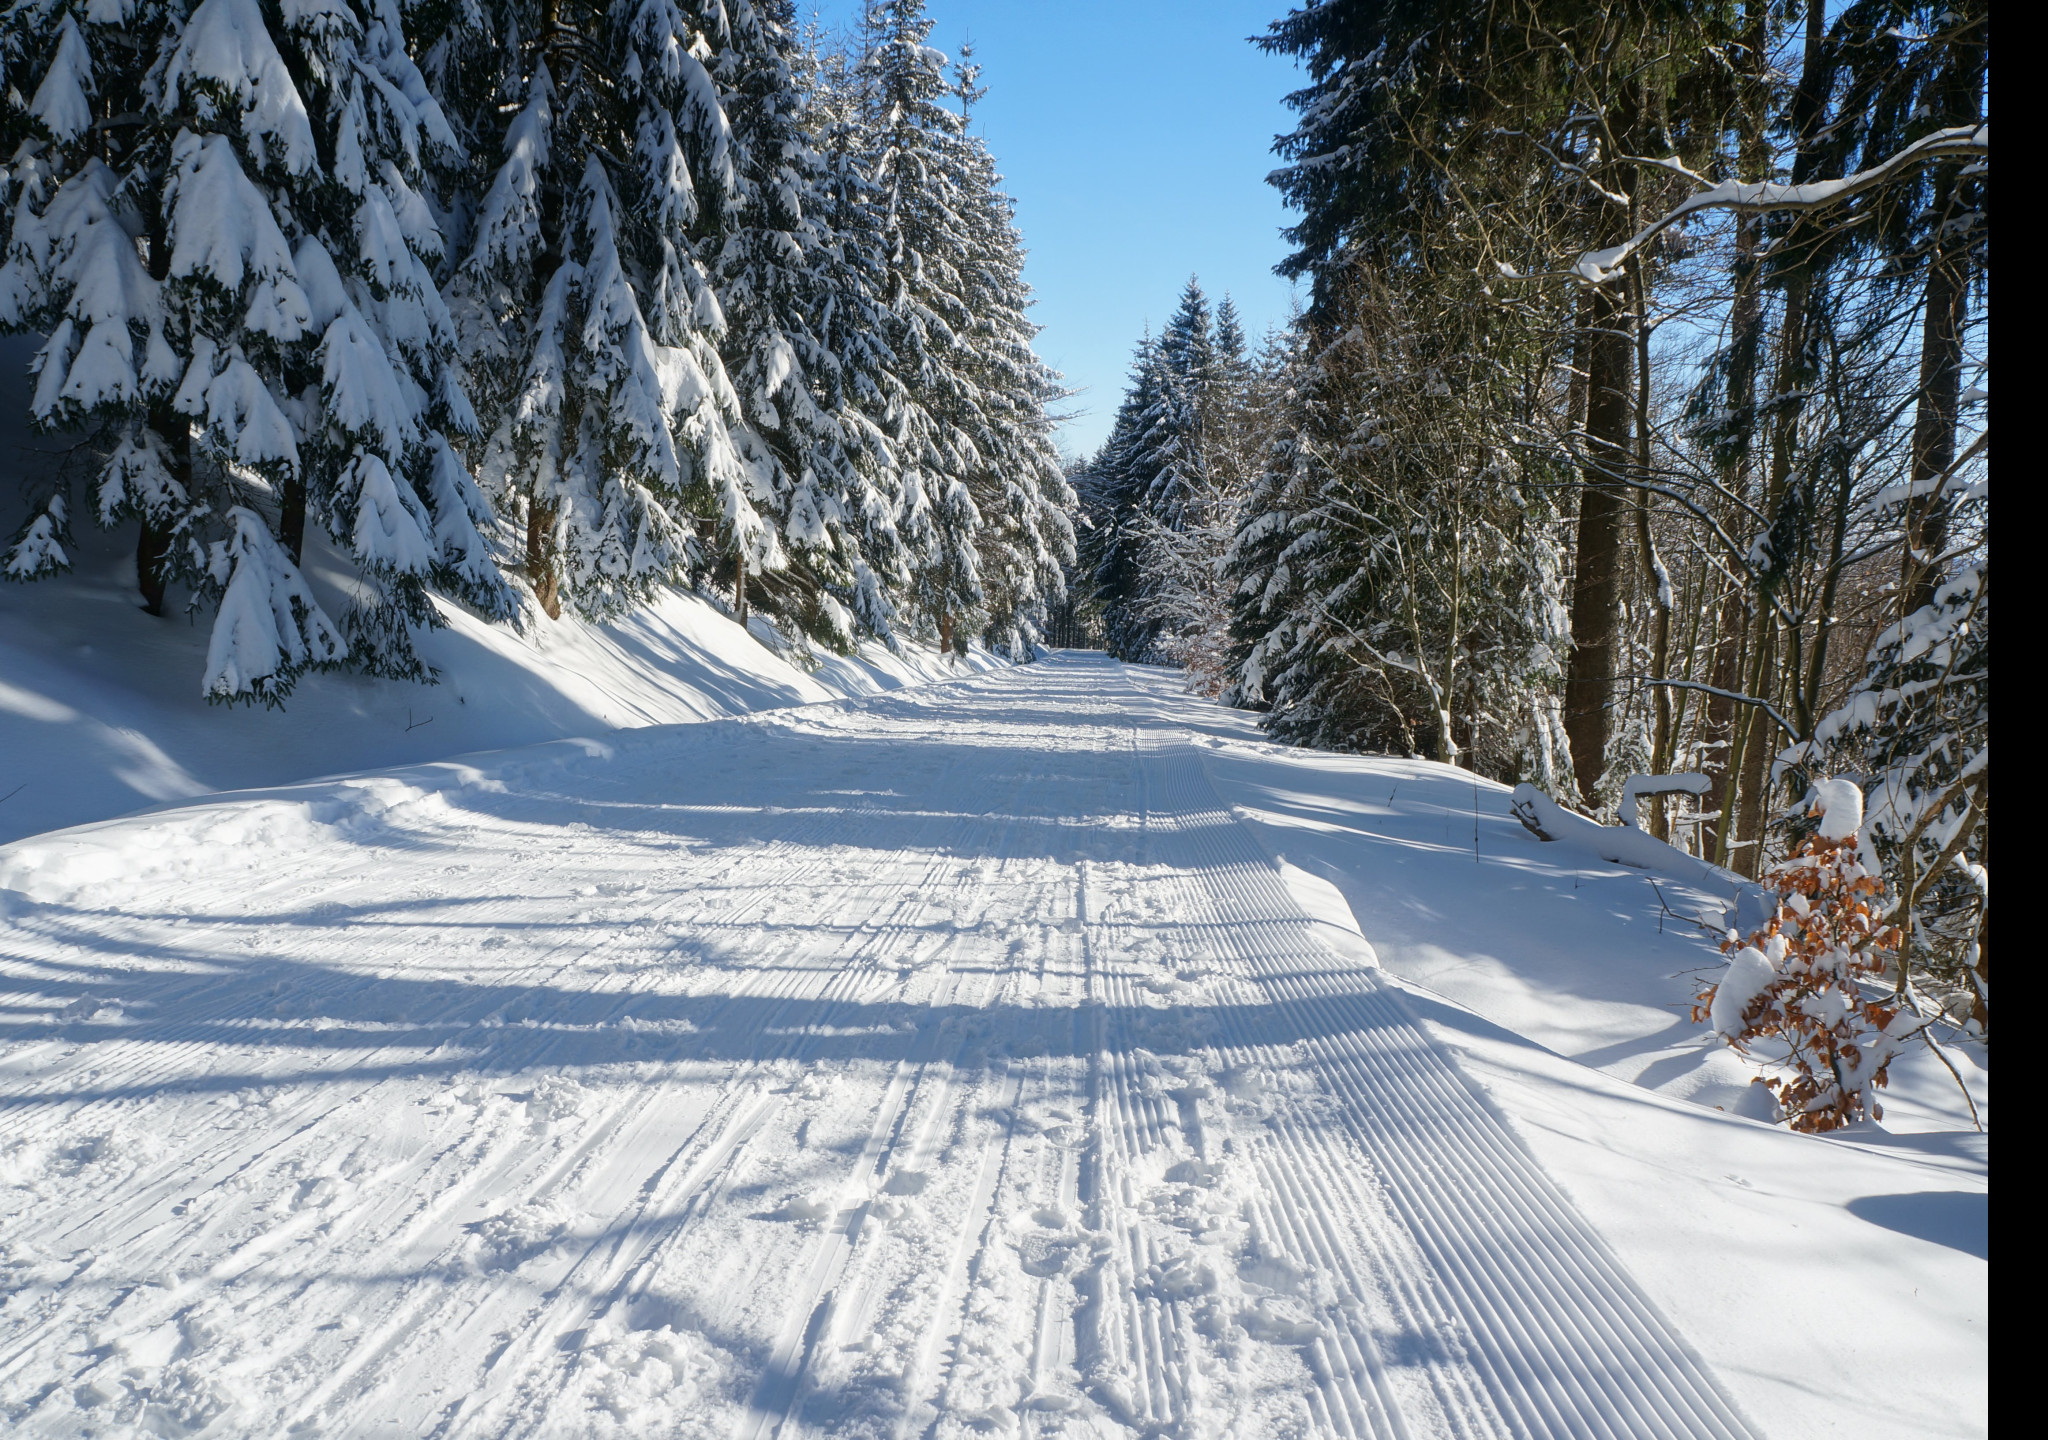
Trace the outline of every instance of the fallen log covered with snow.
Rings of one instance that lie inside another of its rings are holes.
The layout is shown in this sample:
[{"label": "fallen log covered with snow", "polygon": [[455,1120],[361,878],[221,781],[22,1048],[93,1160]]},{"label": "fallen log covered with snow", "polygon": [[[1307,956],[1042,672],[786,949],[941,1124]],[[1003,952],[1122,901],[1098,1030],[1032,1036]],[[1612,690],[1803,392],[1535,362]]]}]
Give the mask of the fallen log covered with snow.
[{"label": "fallen log covered with snow", "polygon": [[1516,786],[1509,805],[1522,824],[1542,840],[1570,844],[1589,851],[1609,862],[1669,874],[1680,879],[1721,889],[1744,883],[1735,873],[1685,853],[1631,825],[1607,826],[1568,810],[1529,782]]}]

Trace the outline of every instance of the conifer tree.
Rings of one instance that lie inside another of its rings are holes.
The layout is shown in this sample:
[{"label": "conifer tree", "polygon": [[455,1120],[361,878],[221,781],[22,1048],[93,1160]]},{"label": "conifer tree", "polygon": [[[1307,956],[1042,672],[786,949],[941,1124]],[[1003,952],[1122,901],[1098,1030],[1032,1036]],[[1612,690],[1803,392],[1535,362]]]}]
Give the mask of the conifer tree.
[{"label": "conifer tree", "polygon": [[694,533],[700,517],[739,567],[778,568],[784,559],[774,515],[786,501],[767,447],[747,425],[715,344],[726,318],[701,253],[701,237],[737,199],[731,127],[704,59],[726,30],[721,6],[695,10],[655,0],[599,8],[569,0],[511,1],[482,12],[457,11],[431,45],[434,77],[471,133],[471,150],[488,170],[470,181],[476,200],[450,286],[470,375],[498,377],[486,387],[485,482],[508,510],[524,513],[526,574],[540,607],[554,616],[564,603],[600,615],[708,567],[714,555]]},{"label": "conifer tree", "polygon": [[1210,488],[1208,420],[1220,385],[1208,304],[1197,279],[1191,277],[1158,342],[1159,375],[1158,394],[1145,418],[1139,467],[1147,476],[1146,509],[1168,529],[1181,529],[1205,502]]},{"label": "conifer tree", "polygon": [[[174,581],[218,607],[202,690],[211,700],[279,702],[303,670],[351,661],[381,673],[423,678],[407,627],[436,622],[425,592],[433,584],[496,613],[506,602],[481,532],[490,514],[452,446],[475,422],[450,360],[455,334],[429,271],[443,244],[419,189],[430,167],[457,159],[460,145],[409,59],[397,6],[300,5],[273,17],[252,0],[203,0],[197,7],[18,5],[5,18],[10,74],[37,76],[26,105],[8,104],[6,263],[0,271],[0,326],[48,333],[37,361],[32,418],[40,427],[97,431],[108,447],[91,506],[100,523],[138,522],[137,578],[147,609],[161,614]],[[299,572],[308,518],[316,520],[361,577],[340,626],[325,614]],[[4,567],[16,579],[62,569],[69,499],[60,493],[29,526]]]},{"label": "conifer tree", "polygon": [[907,602],[914,551],[899,527],[909,507],[897,438],[912,404],[889,340],[887,219],[879,189],[868,169],[868,79],[858,58],[837,49],[807,53],[809,103],[806,112],[820,159],[818,202],[825,245],[817,257],[826,300],[816,319],[817,334],[833,365],[844,422],[858,440],[856,471],[863,485],[854,493],[864,554],[856,567],[852,604],[861,626],[894,646],[901,606]]},{"label": "conifer tree", "polygon": [[[402,10],[397,0],[305,0],[276,13],[246,0],[138,0],[119,17],[95,0],[23,0],[0,23],[6,80],[0,325],[46,332],[32,404],[38,425],[91,430],[109,455],[88,507],[105,523],[138,522],[138,583],[153,611],[174,582],[221,606],[208,694],[277,701],[304,668],[349,662],[389,676],[430,679],[411,644],[440,591],[497,618],[519,610],[509,572],[521,572],[541,610],[607,614],[667,583],[727,584],[742,618],[751,598],[836,648],[893,634],[906,610],[955,647],[976,636],[1024,653],[1073,556],[1072,497],[1050,439],[1060,380],[1033,355],[1023,248],[991,154],[963,123],[977,90],[971,62],[951,81],[918,0],[875,5],[858,66],[806,50],[783,0],[519,0]],[[8,577],[28,580],[69,565],[75,496],[45,493],[0,560]],[[309,526],[355,568],[338,623],[299,574]]]},{"label": "conifer tree", "polygon": [[1208,466],[1212,483],[1219,491],[1242,498],[1259,466],[1255,436],[1257,426],[1255,390],[1260,380],[1233,300],[1227,293],[1216,307],[1212,348],[1215,379],[1210,391],[1210,406],[1204,422],[1209,454]]},{"label": "conifer tree", "polygon": [[1077,480],[1082,505],[1093,521],[1083,552],[1088,581],[1103,615],[1105,649],[1112,655],[1125,660],[1141,660],[1149,649],[1152,628],[1139,612],[1142,580],[1143,511],[1151,474],[1140,470],[1145,420],[1156,404],[1160,387],[1160,368],[1156,344],[1149,335],[1140,340],[1133,357],[1129,381],[1109,435]]},{"label": "conifer tree", "polygon": [[[1070,513],[1076,501],[1052,439],[1051,409],[1066,393],[1058,375],[1031,348],[1039,328],[1027,317],[1032,294],[1023,274],[1026,253],[992,153],[980,138],[962,133],[953,144],[962,193],[963,218],[971,247],[960,262],[961,291],[972,327],[959,337],[975,401],[968,427],[979,460],[966,479],[984,522],[977,542],[987,591],[987,639],[1012,655],[1023,655],[1041,631],[1048,607],[1064,598],[1065,570],[1076,554]],[[957,84],[964,119],[980,95],[971,48],[963,46]]]},{"label": "conifer tree", "polygon": [[1237,637],[1245,645],[1237,694],[1270,707],[1266,727],[1285,740],[1343,749],[1393,749],[1561,787],[1570,775],[1555,697],[1564,647],[1555,518],[1546,497],[1555,476],[1505,444],[1493,430],[1501,383],[1498,368],[1475,361],[1474,322],[1451,315],[1416,316],[1409,296],[1382,284],[1347,297],[1351,326],[1317,351],[1298,350],[1270,466],[1242,509],[1228,567],[1235,581]]},{"label": "conifer tree", "polygon": [[783,3],[728,5],[726,38],[711,64],[733,131],[737,194],[724,212],[711,268],[728,320],[720,347],[745,411],[777,470],[776,491],[789,496],[781,518],[793,585],[781,604],[791,619],[836,649],[849,649],[861,631],[890,639],[892,610],[870,556],[889,574],[900,565],[894,515],[893,453],[878,417],[886,415],[889,359],[875,272],[867,187],[850,170],[851,140],[815,59],[802,50]]},{"label": "conifer tree", "polygon": [[903,389],[890,420],[903,486],[899,529],[912,554],[911,598],[949,651],[964,643],[986,617],[981,560],[975,544],[984,519],[967,480],[984,461],[975,439],[982,404],[967,348],[974,324],[960,264],[973,250],[960,168],[962,118],[944,102],[955,92],[945,73],[945,56],[925,43],[933,26],[920,0],[877,0],[865,17],[870,40],[862,71],[866,86],[865,167],[876,191],[884,259],[888,338]]},{"label": "conifer tree", "polygon": [[[1111,434],[1087,475],[1093,503],[1109,517],[1109,531],[1093,546],[1095,579],[1112,653],[1134,660],[1170,660],[1154,651],[1162,614],[1155,591],[1167,570],[1190,574],[1222,556],[1196,557],[1187,543],[1170,538],[1203,531],[1232,512],[1243,496],[1220,482],[1235,469],[1221,457],[1230,440],[1229,417],[1242,409],[1250,372],[1242,353],[1242,336],[1232,308],[1228,353],[1218,350],[1207,299],[1193,277],[1159,338],[1141,344],[1128,391]],[[1147,545],[1173,551],[1170,564],[1147,560]]]}]

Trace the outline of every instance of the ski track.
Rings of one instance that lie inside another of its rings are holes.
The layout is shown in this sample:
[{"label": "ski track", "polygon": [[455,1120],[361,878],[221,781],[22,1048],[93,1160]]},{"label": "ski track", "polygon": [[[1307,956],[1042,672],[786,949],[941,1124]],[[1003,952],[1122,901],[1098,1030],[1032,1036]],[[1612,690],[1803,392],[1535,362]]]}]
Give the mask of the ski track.
[{"label": "ski track", "polygon": [[676,730],[612,756],[503,765],[500,788],[386,812],[374,833],[282,846],[258,876],[140,881],[66,904],[16,903],[0,944],[0,1421],[20,1435],[951,1436],[1744,1437],[1752,1433],[1699,1359],[1375,969],[1323,941],[1270,860],[1219,799],[1161,681],[1075,655],[907,694]]}]

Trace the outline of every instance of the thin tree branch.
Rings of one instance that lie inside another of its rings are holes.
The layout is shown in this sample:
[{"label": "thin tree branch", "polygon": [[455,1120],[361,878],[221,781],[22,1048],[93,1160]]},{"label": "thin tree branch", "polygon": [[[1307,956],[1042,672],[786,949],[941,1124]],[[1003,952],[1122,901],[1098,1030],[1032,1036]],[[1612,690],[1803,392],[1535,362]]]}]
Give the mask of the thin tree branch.
[{"label": "thin tree branch", "polygon": [[1783,715],[1767,701],[1733,691],[1697,682],[1666,679],[1641,681],[1643,688],[1669,688],[1698,691],[1730,700],[1736,703],[1758,707],[1783,729],[1795,743],[1802,738],[1799,733]]}]

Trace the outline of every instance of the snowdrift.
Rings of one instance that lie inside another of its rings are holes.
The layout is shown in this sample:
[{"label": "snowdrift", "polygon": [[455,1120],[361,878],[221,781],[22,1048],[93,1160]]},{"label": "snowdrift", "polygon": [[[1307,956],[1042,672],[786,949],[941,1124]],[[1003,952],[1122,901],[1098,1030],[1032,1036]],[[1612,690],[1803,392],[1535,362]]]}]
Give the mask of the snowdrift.
[{"label": "snowdrift", "polygon": [[[613,624],[539,620],[525,633],[485,623],[441,601],[446,629],[421,637],[420,652],[440,673],[440,684],[419,685],[335,672],[303,678],[282,711],[211,705],[200,694],[208,631],[179,614],[149,617],[135,596],[131,534],[82,529],[79,561],[69,576],[0,588],[0,796],[0,842],[213,791],[260,786],[641,726],[678,723],[884,691],[997,663],[979,653],[956,670],[931,651],[892,654],[875,645],[853,658],[801,655],[759,620],[752,635],[697,595],[673,593]],[[309,563],[316,588],[344,583],[338,564]]]}]

